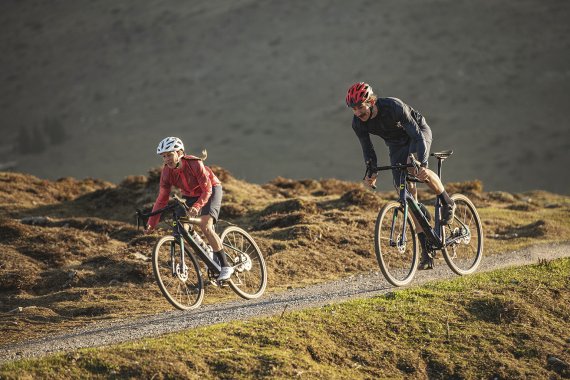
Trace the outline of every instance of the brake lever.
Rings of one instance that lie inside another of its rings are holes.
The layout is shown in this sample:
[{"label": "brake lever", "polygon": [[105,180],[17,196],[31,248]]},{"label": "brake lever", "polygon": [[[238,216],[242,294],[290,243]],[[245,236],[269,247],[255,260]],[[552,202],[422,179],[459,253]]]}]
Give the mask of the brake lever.
[{"label": "brake lever", "polygon": [[188,212],[190,208],[191,207],[188,207],[185,200],[183,199],[182,199],[175,194],[174,193],[173,197],[178,203],[182,205],[186,212]]},{"label": "brake lever", "polygon": [[416,160],[414,155],[412,152],[409,157],[417,173],[419,172],[421,167],[421,163],[417,160]]},{"label": "brake lever", "polygon": [[140,209],[136,209],[136,214],[135,212],[136,217],[136,221],[137,231],[139,231],[141,215],[142,211]]}]

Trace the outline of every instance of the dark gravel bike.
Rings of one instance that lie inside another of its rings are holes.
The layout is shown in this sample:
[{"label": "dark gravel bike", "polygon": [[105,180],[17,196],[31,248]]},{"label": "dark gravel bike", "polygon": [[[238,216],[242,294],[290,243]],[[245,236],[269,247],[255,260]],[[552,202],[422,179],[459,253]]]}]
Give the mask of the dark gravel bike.
[{"label": "dark gravel bike", "polygon": [[[152,254],[152,265],[154,274],[160,289],[165,298],[175,307],[182,310],[188,310],[198,308],[203,300],[205,283],[199,262],[202,261],[206,270],[207,280],[212,284],[219,286],[227,284],[240,296],[246,299],[252,299],[260,297],[263,293],[267,284],[267,271],[265,261],[259,248],[252,237],[243,229],[233,225],[228,227],[221,233],[220,237],[230,264],[235,269],[232,277],[228,281],[218,282],[216,278],[221,270],[218,260],[214,257],[212,249],[197,233],[193,226],[201,223],[199,218],[178,217],[174,210],[179,205],[188,211],[188,207],[183,199],[173,196],[174,202],[164,208],[146,214],[137,209],[137,224],[150,216],[172,211],[172,223],[173,233],[163,237],[154,246]],[[185,230],[184,225],[190,226]]]},{"label": "dark gravel bike", "polygon": [[[474,272],[481,262],[483,251],[483,232],[480,218],[474,205],[464,194],[454,194],[450,196],[456,205],[455,215],[449,225],[441,225],[441,206],[438,196],[435,201],[434,224],[431,226],[431,217],[426,207],[416,201],[408,190],[408,182],[423,182],[408,172],[408,168],[414,167],[419,171],[420,163],[411,155],[411,163],[377,167],[367,166],[366,176],[385,170],[400,170],[399,191],[399,201],[389,201],[379,212],[375,227],[375,251],[379,265],[386,279],[394,286],[404,286],[410,283],[416,272],[419,263],[420,249],[411,212],[426,234],[428,255],[433,259],[437,251],[441,251],[448,266],[458,275],[466,275]],[[430,154],[438,159],[438,175],[441,179],[442,162],[454,152],[450,150]]]}]

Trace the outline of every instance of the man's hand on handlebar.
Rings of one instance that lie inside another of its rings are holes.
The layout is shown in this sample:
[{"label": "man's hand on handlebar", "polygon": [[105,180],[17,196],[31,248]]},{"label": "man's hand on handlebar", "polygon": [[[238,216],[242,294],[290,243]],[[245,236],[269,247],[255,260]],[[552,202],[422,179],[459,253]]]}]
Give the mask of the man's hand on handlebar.
[{"label": "man's hand on handlebar", "polygon": [[412,163],[414,166],[412,170],[411,169],[411,174],[417,177],[419,180],[424,182],[428,180],[428,172],[426,168],[415,158],[414,154],[410,154],[408,159],[408,163]]},{"label": "man's hand on handlebar", "polygon": [[368,186],[372,188],[376,188],[376,183],[378,175],[377,173],[374,173],[370,174],[364,178],[364,181]]},{"label": "man's hand on handlebar", "polygon": [[191,207],[187,212],[188,217],[193,218],[198,216],[199,212],[199,210],[197,208],[193,207]]},{"label": "man's hand on handlebar", "polygon": [[371,161],[367,161],[366,164],[366,171],[363,180],[370,188],[375,189],[376,189],[376,182],[378,175],[377,170]]}]

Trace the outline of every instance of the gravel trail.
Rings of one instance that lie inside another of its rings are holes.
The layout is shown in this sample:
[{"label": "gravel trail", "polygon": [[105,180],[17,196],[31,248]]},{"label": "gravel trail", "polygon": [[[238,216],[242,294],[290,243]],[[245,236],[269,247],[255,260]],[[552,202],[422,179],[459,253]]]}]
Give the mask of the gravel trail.
[{"label": "gravel trail", "polygon": [[[133,319],[97,323],[67,332],[17,344],[0,346],[0,363],[31,357],[38,357],[57,352],[74,350],[80,348],[102,346],[170,333],[187,329],[236,320],[243,320],[260,316],[279,315],[285,312],[335,303],[354,298],[364,298],[392,291],[396,289],[386,282],[379,270],[368,274],[357,275],[327,283],[276,293],[268,293],[258,300],[239,300],[203,306],[196,310],[184,312],[175,310]],[[548,260],[570,256],[570,242],[532,246],[522,250],[499,255],[484,256],[478,272],[487,271],[508,267],[535,264],[540,259]],[[436,260],[436,269],[429,271],[418,271],[412,285],[419,285],[428,281],[456,277],[442,260]]]}]

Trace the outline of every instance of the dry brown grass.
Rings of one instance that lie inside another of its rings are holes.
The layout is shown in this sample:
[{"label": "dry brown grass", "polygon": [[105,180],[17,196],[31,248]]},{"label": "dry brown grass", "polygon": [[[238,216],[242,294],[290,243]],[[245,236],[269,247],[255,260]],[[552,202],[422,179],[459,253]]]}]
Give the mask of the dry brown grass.
[{"label": "dry brown grass", "polygon": [[[4,342],[20,341],[50,332],[103,319],[138,316],[170,309],[154,282],[149,257],[153,245],[159,235],[145,236],[134,226],[134,210],[138,207],[146,209],[152,207],[158,184],[158,170],[154,169],[146,176],[133,176],[116,185],[96,180],[65,179],[52,182],[17,173],[0,173],[0,209],[5,216],[0,221],[0,323]],[[378,270],[373,245],[373,233],[376,214],[385,202],[396,197],[394,193],[373,193],[359,184],[331,179],[298,181],[280,178],[262,186],[241,181],[222,168],[213,167],[224,183],[224,202],[221,217],[228,222],[238,224],[252,233],[266,257],[269,274],[268,292],[316,283],[354,274]],[[484,193],[480,181],[449,184],[448,189],[467,192],[478,206],[484,224],[487,256],[531,244],[567,239],[570,235],[570,198],[543,192],[512,194],[500,192]],[[205,303],[236,297],[232,292],[208,288]],[[434,196],[423,190],[419,198],[429,205]]]}]

